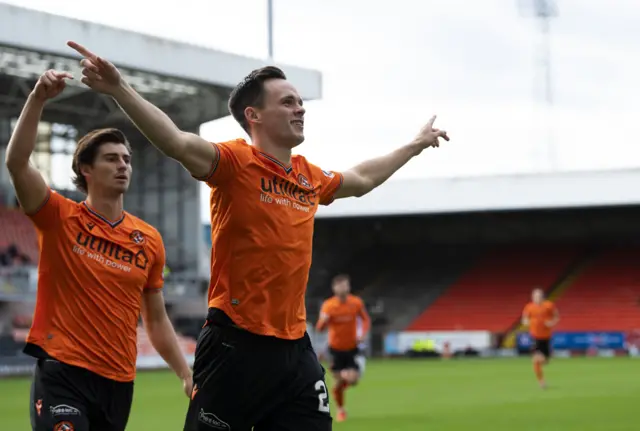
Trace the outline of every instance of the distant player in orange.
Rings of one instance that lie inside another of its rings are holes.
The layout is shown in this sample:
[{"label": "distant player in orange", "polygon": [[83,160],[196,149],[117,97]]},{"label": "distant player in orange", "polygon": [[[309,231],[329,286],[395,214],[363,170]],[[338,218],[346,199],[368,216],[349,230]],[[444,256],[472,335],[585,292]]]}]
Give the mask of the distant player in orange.
[{"label": "distant player in orange", "polygon": [[[338,407],[337,418],[338,423],[346,420],[347,416],[344,406],[345,402],[344,393],[348,387],[356,385],[360,378],[362,370],[358,360],[361,354],[360,347],[364,340],[371,324],[370,319],[363,301],[355,295],[350,294],[350,278],[345,275],[339,275],[333,279],[332,285],[334,296],[326,300],[321,307],[320,316],[316,326],[317,331],[322,331],[328,328],[328,340],[329,352],[332,357],[331,368],[334,379],[333,395]],[[359,322],[361,324],[360,332],[358,326]]]},{"label": "distant player in orange", "polygon": [[543,371],[543,366],[547,364],[550,359],[551,353],[551,347],[552,329],[559,321],[559,312],[557,308],[551,301],[545,300],[545,296],[542,289],[537,288],[532,291],[532,301],[525,306],[522,316],[522,324],[529,327],[529,331],[534,343],[533,348],[533,365],[535,374],[542,389],[546,387]]},{"label": "distant player in orange", "polygon": [[151,343],[182,380],[185,392],[190,395],[192,378],[189,367],[180,351],[172,325],[168,319],[162,294],[165,253],[161,236],[153,227],[123,210],[123,197],[131,178],[131,149],[124,135],[117,129],[95,130],[80,139],[73,158],[74,184],[88,196],[82,204],[72,201],[51,190],[29,160],[35,146],[38,126],[45,102],[63,92],[68,73],[49,70],[41,76],[25,104],[7,148],[6,163],[20,204],[37,229],[40,248],[37,295],[33,321],[24,351],[37,359],[32,392],[32,430],[37,431],[125,431],[133,396],[133,383],[136,372],[138,319],[141,312]]},{"label": "distant player in orange", "polygon": [[278,431],[282,430],[329,431],[332,425],[324,371],[314,351],[308,334],[304,298],[311,264],[314,218],[320,205],[329,205],[336,199],[364,195],[385,181],[404,164],[427,148],[439,146],[439,138],[448,140],[447,133],[433,128],[434,116],[412,142],[386,155],[362,163],[342,173],[324,170],[291,151],[304,141],[305,110],[301,96],[278,67],[268,66],[252,71],[233,90],[229,99],[229,111],[251,138],[251,145],[243,139],[212,143],[197,135],[179,130],[167,115],[144,99],[126,82],[113,64],[72,41],[69,46],[82,55],[82,82],[94,90],[112,96],[133,122],[160,151],[181,163],[193,177],[209,185],[212,247],[207,319],[199,337],[194,366],[194,392],[186,417],[184,430]]}]

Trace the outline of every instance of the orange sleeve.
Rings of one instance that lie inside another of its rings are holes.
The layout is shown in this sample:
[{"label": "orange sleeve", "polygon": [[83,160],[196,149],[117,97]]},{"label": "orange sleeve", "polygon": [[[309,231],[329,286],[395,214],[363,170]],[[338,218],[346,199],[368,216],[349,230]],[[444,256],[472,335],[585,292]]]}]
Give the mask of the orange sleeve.
[{"label": "orange sleeve", "polygon": [[367,311],[365,303],[360,298],[360,305],[358,313],[360,318],[362,319],[362,331],[363,335],[367,334],[371,326],[371,320]]},{"label": "orange sleeve", "polygon": [[213,146],[217,153],[217,160],[212,164],[210,172],[205,177],[193,177],[204,182],[211,187],[223,185],[226,182],[235,177],[236,173],[240,170],[239,152],[241,150],[237,141],[228,141],[230,142],[216,143],[212,143]]},{"label": "orange sleeve", "polygon": [[528,318],[530,314],[530,304],[527,304],[524,308],[522,314]]},{"label": "orange sleeve", "polygon": [[337,192],[342,185],[343,181],[343,176],[340,172],[328,171],[322,170],[318,168],[320,175],[322,185],[319,196],[320,196],[320,205],[330,205],[334,200],[335,193]]},{"label": "orange sleeve", "polygon": [[325,301],[322,305],[319,316],[318,321],[316,325],[316,329],[321,332],[327,325],[329,321],[330,316],[329,313],[329,301]]},{"label": "orange sleeve", "polygon": [[165,250],[162,238],[160,234],[156,233],[156,238],[157,244],[155,245],[156,249],[155,253],[156,253],[154,262],[149,274],[148,282],[144,290],[152,290],[157,291],[163,288],[164,284],[164,272],[166,261],[166,257]]},{"label": "orange sleeve", "polygon": [[59,226],[61,220],[65,218],[73,204],[71,201],[49,188],[47,196],[39,208],[35,212],[27,214],[38,230],[43,231],[53,229]]}]

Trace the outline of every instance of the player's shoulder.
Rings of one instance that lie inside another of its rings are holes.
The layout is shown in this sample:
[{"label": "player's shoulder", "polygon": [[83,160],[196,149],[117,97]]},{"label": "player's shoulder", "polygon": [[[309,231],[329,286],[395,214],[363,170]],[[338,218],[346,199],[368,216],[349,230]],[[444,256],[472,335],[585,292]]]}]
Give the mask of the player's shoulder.
[{"label": "player's shoulder", "polygon": [[41,207],[45,206],[49,203],[54,203],[59,206],[62,206],[69,209],[74,210],[81,210],[84,204],[84,201],[76,201],[69,198],[63,195],[57,191],[50,188],[47,197],[43,203]]},{"label": "player's shoulder", "polygon": [[222,148],[235,154],[251,154],[253,147],[242,138],[238,138],[236,139],[219,142],[212,143],[219,148]]},{"label": "player's shoulder", "polygon": [[357,305],[361,305],[365,303],[363,301],[359,296],[351,294],[348,296],[348,300],[352,303]]},{"label": "player's shoulder", "polygon": [[332,296],[324,300],[323,305],[326,306],[331,306],[337,303],[337,298],[334,296]]},{"label": "player's shoulder", "polygon": [[551,300],[546,300],[545,302],[544,300],[543,306],[546,308],[554,308],[556,307],[554,303],[555,302],[549,301]]}]

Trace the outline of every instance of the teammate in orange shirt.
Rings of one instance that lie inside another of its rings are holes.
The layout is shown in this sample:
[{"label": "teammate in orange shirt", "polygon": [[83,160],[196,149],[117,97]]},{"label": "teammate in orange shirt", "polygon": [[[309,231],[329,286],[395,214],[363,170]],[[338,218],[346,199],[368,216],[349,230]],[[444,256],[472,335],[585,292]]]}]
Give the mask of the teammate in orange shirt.
[{"label": "teammate in orange shirt", "polygon": [[[316,326],[317,331],[323,331],[328,328],[328,340],[329,352],[332,357],[331,369],[334,379],[333,395],[338,407],[337,421],[341,422],[347,419],[347,415],[344,406],[344,393],[348,387],[356,385],[361,376],[361,370],[357,359],[361,353],[360,348],[370,328],[371,322],[363,301],[355,295],[350,294],[350,278],[345,275],[339,275],[333,279],[332,285],[334,296],[326,300],[321,307],[320,316]],[[361,326],[359,333],[358,322]]]},{"label": "teammate in orange shirt", "polygon": [[133,122],[160,151],[179,162],[195,177],[210,186],[211,233],[212,237],[211,276],[208,297],[209,312],[198,342],[194,367],[194,391],[185,422],[185,430],[230,429],[236,431],[300,430],[325,431],[332,427],[324,374],[306,331],[306,314],[304,298],[311,263],[314,217],[319,205],[329,205],[334,199],[364,195],[385,181],[404,164],[427,148],[439,146],[439,138],[448,140],[447,133],[433,128],[434,116],[412,142],[385,156],[365,162],[343,173],[324,171],[299,155],[292,155],[292,150],[304,141],[304,110],[302,98],[280,69],[270,66],[253,71],[233,90],[229,102],[229,111],[251,138],[251,145],[241,139],[228,142],[211,143],[194,134],[180,131],[168,116],[144,99],[124,81],[115,66],[74,42],[68,42],[69,46],[82,55],[83,82],[96,91],[111,95]]},{"label": "teammate in orange shirt", "polygon": [[546,385],[543,370],[543,366],[547,364],[550,359],[551,353],[551,347],[552,329],[559,321],[559,312],[557,308],[551,301],[545,300],[545,296],[542,289],[537,288],[532,291],[532,301],[527,304],[524,309],[522,315],[522,324],[529,327],[530,334],[534,342],[533,351],[533,365],[535,374],[541,388],[545,389]]},{"label": "teammate in orange shirt", "polygon": [[24,352],[38,359],[32,389],[32,429],[36,431],[88,430],[125,431],[132,402],[137,353],[137,325],[141,310],[151,343],[183,381],[185,392],[190,395],[192,378],[188,365],[180,351],[173,328],[167,316],[162,293],[165,256],[162,238],[154,228],[134,216],[123,211],[123,195],[128,188],[131,175],[131,150],[125,136],[117,129],[95,130],[80,139],[73,158],[74,184],[88,196],[83,203],[73,202],[52,191],[29,160],[35,146],[38,126],[45,102],[61,93],[70,74],[49,70],[41,76],[25,104],[7,148],[6,163],[20,204],[37,229],[40,248],[37,295],[32,327],[28,335]]}]

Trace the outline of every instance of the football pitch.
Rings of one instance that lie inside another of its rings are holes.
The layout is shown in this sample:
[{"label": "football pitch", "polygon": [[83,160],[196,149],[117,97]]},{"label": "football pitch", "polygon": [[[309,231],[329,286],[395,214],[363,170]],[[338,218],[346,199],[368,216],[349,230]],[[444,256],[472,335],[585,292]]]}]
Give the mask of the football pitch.
[{"label": "football pitch", "polygon": [[[546,371],[550,388],[543,392],[537,387],[528,359],[475,359],[446,361],[434,360],[381,360],[368,362],[365,376],[359,385],[347,392],[348,421],[334,424],[334,430],[355,431],[460,431],[464,430],[511,431],[638,431],[638,412],[640,408],[640,360],[627,358],[587,358],[555,359]],[[182,393],[180,383],[171,373],[163,372],[140,372],[136,383],[133,409],[127,430],[135,431],[158,430],[181,431],[188,400]],[[22,378],[0,380],[0,422],[6,430],[29,430],[28,405],[30,381]]]}]

